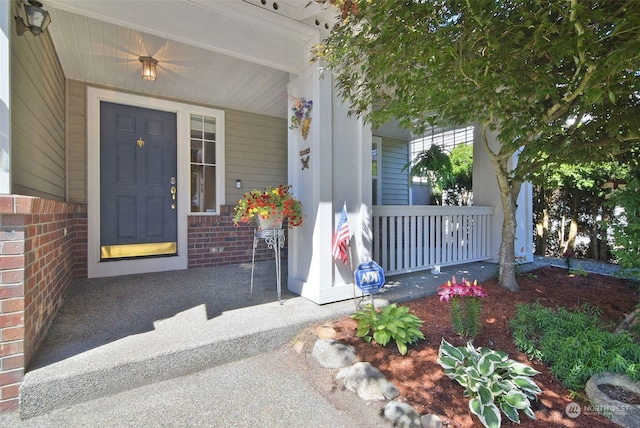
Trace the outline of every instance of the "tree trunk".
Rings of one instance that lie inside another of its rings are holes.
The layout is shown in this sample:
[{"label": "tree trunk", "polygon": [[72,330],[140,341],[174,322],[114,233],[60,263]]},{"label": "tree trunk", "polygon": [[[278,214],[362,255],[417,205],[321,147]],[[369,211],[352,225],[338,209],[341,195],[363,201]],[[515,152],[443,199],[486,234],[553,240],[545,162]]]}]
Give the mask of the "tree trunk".
[{"label": "tree trunk", "polygon": [[[501,186],[501,197],[503,206],[504,216],[502,231],[502,239],[499,252],[499,285],[512,291],[516,291],[519,288],[516,277],[515,260],[515,235],[517,227],[516,214],[517,205],[516,204],[516,199],[511,196],[510,189],[503,190]],[[521,186],[521,182],[516,184],[518,190]],[[511,183],[511,190],[514,190],[514,183]]]},{"label": "tree trunk", "polygon": [[516,180],[510,177],[509,168],[509,162],[514,152],[506,153],[500,152],[496,155],[489,146],[486,134],[488,127],[485,123],[482,126],[482,137],[484,146],[488,153],[495,171],[503,207],[504,217],[502,228],[502,238],[498,256],[499,274],[499,285],[512,291],[519,289],[516,277],[515,260],[516,209],[517,207],[516,201],[521,187],[522,181]]},{"label": "tree trunk", "polygon": [[599,213],[599,204],[597,203],[597,199],[593,199],[591,213],[592,225],[590,235],[589,254],[592,259],[597,260],[602,260],[600,257],[600,242],[598,238],[599,232],[599,226],[596,220]]},{"label": "tree trunk", "polygon": [[638,306],[628,315],[621,322],[617,327],[614,332],[615,335],[619,335],[622,332],[629,329],[633,324],[638,322],[638,317],[640,313],[640,306]]},{"label": "tree trunk", "polygon": [[570,215],[570,222],[569,233],[566,244],[564,248],[564,254],[575,254],[575,242],[578,232],[578,193],[575,189],[571,194]]},{"label": "tree trunk", "polygon": [[565,241],[565,237],[566,217],[564,211],[561,218],[561,226],[558,232],[558,241],[559,243],[558,250],[563,252],[566,247]]},{"label": "tree trunk", "polygon": [[544,186],[538,186],[537,191],[537,196],[535,200],[535,207],[537,222],[535,226],[536,235],[535,248],[535,254],[541,256],[546,256],[547,244],[549,232],[549,216],[546,191]]},{"label": "tree trunk", "polygon": [[602,221],[600,227],[600,239],[599,260],[609,262],[610,260],[610,250],[608,240],[608,225],[613,215],[613,209],[605,204],[602,204]]}]

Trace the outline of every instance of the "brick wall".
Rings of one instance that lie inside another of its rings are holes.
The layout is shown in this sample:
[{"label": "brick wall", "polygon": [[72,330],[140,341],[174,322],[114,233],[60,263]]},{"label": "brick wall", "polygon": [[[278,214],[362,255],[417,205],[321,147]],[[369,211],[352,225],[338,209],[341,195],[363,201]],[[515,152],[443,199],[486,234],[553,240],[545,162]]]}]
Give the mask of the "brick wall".
[{"label": "brick wall", "polygon": [[[188,236],[189,260],[188,264],[189,268],[196,268],[229,265],[251,262],[254,230],[254,226],[242,224],[237,226],[233,225],[233,206],[222,206],[220,216],[189,216]],[[273,250],[269,250],[262,239],[256,248],[255,261],[273,260],[274,255]],[[285,246],[282,250],[281,255],[282,260],[286,260],[287,254],[287,246],[285,240]]]},{"label": "brick wall", "polygon": [[[62,303],[65,294],[74,280],[87,277],[87,213],[85,204],[73,204],[16,195],[0,195],[0,412],[17,409],[19,388],[29,363]],[[233,207],[224,206],[220,216],[190,216],[188,230],[189,268],[220,266],[252,262],[253,225],[235,226],[232,221]],[[273,260],[274,254],[261,239],[256,251],[256,261]],[[287,245],[282,251],[282,259],[287,260]]]},{"label": "brick wall", "polygon": [[22,196],[1,195],[0,200],[0,412],[17,408],[19,387],[27,366],[60,306],[67,289],[76,278],[86,277],[87,269],[86,249],[87,241],[86,206]]}]

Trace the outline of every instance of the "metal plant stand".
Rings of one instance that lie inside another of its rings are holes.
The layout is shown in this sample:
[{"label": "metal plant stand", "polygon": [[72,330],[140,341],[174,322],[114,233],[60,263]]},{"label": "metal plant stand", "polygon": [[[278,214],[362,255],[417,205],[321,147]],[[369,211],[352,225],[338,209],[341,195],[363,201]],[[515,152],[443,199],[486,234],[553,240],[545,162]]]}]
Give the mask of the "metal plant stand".
[{"label": "metal plant stand", "polygon": [[260,239],[264,239],[269,249],[273,249],[275,254],[276,274],[277,290],[278,300],[282,306],[283,302],[281,296],[281,250],[284,246],[285,242],[285,237],[284,230],[280,228],[270,229],[262,230],[254,229],[254,236],[252,260],[251,281],[251,294],[253,289],[254,268],[255,260],[255,252]]}]

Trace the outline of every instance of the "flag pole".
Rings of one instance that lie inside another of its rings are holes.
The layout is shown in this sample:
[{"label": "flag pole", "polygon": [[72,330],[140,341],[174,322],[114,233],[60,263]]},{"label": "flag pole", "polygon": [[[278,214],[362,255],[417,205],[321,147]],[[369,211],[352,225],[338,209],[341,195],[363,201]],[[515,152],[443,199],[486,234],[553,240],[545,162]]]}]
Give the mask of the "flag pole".
[{"label": "flag pole", "polygon": [[[352,252],[351,254],[352,249],[351,244],[351,236],[349,237],[348,246],[348,252],[347,250],[348,256],[349,264],[351,275],[354,299],[354,305],[356,312],[358,309],[358,307],[356,295],[356,288],[355,281],[353,277],[353,271],[354,273],[353,267]],[[343,206],[346,213],[347,210],[346,201],[344,201],[344,205]]]}]

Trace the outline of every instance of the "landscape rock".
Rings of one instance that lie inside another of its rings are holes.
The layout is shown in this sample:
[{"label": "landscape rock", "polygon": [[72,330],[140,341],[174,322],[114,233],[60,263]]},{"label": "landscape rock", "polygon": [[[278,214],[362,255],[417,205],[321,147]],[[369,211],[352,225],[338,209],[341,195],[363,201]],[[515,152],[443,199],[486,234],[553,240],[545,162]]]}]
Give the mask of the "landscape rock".
[{"label": "landscape rock", "polygon": [[398,401],[391,401],[384,407],[384,416],[391,421],[392,421],[395,427],[406,428],[421,428],[423,427],[420,415],[413,407],[406,403]]},{"label": "landscape rock", "polygon": [[344,344],[339,341],[332,339],[318,339],[315,343],[313,349],[312,354],[322,367],[329,368],[341,368],[351,365],[356,359],[356,353],[353,347]]},{"label": "landscape rock", "polygon": [[345,388],[350,391],[357,393],[359,397],[365,400],[390,400],[398,396],[399,392],[395,385],[387,380],[383,373],[369,362],[359,362],[343,370],[338,374],[338,378],[343,378]]},{"label": "landscape rock", "polygon": [[335,329],[330,326],[324,325],[317,328],[316,333],[319,339],[334,339],[337,335],[337,333]]},{"label": "landscape rock", "polygon": [[439,416],[432,414],[426,414],[421,417],[422,425],[423,428],[442,428],[443,424],[441,419]]},{"label": "landscape rock", "polygon": [[640,421],[640,405],[634,405],[615,400],[610,397],[598,388],[598,385],[602,385],[607,384],[619,387],[629,391],[634,394],[640,395],[640,382],[635,382],[627,376],[617,374],[605,373],[592,376],[587,382],[585,389],[587,395],[592,404],[593,410],[602,413],[613,422],[626,428],[631,428],[638,427],[638,421]]}]

